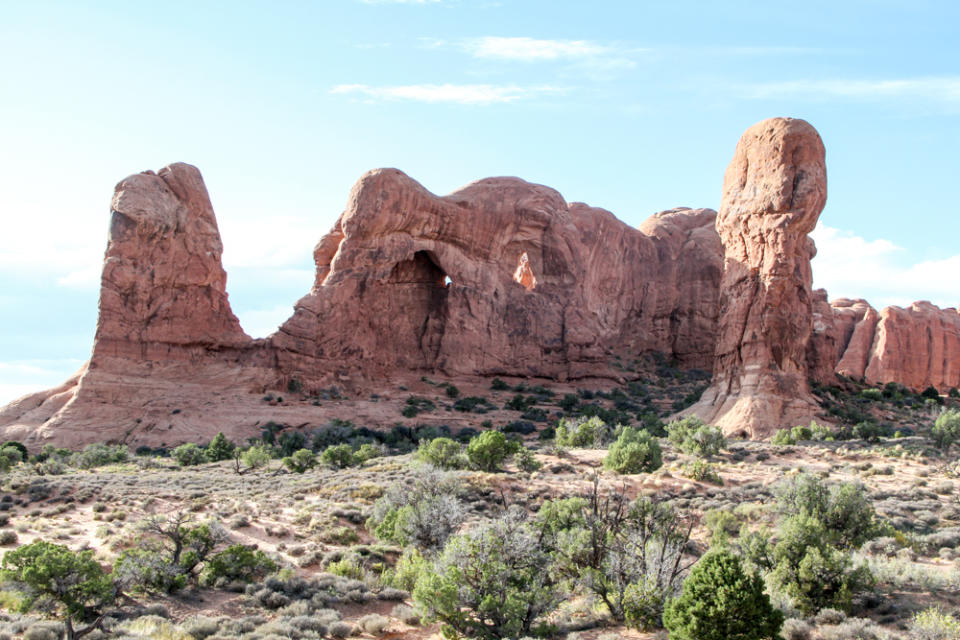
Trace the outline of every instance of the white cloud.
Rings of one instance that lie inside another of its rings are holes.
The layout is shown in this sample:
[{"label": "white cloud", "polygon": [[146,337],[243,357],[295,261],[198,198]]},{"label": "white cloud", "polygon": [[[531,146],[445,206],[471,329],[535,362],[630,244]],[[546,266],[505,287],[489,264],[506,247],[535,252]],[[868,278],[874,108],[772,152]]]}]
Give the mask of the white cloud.
[{"label": "white cloud", "polygon": [[449,0],[358,0],[362,3],[367,4],[411,4],[415,5],[438,4],[444,3]]},{"label": "white cloud", "polygon": [[744,87],[746,97],[756,99],[770,99],[807,97],[815,99],[827,97],[834,98],[869,99],[898,98],[917,98],[947,102],[960,102],[960,76],[945,76],[879,80],[803,80],[756,84]]},{"label": "white cloud", "polygon": [[294,266],[312,262],[312,254],[314,246],[321,236],[316,220],[306,216],[284,215],[275,215],[270,218],[267,230],[261,217],[225,217],[218,221],[224,248],[223,261],[225,268],[242,267],[276,268]]},{"label": "white cloud", "polygon": [[26,384],[9,384],[0,382],[0,408],[24,396],[44,389],[46,387]]},{"label": "white cloud", "polygon": [[445,84],[426,84],[387,86],[373,86],[362,84],[346,84],[333,87],[330,92],[336,94],[360,94],[372,100],[405,100],[430,103],[448,103],[470,105],[487,105],[501,103],[509,103],[545,95],[563,93],[567,90],[559,87],[547,86],[523,87],[511,85],[469,84],[465,85]]},{"label": "white cloud", "polygon": [[0,407],[24,395],[60,385],[79,369],[83,361],[75,359],[61,359],[59,360],[25,360],[0,362]]},{"label": "white cloud", "polygon": [[266,337],[275,332],[279,326],[292,316],[294,311],[292,305],[281,305],[269,309],[253,310],[238,314],[241,326],[246,333],[252,337],[257,338]]},{"label": "white cloud", "polygon": [[527,37],[504,37],[489,36],[464,40],[460,46],[474,57],[510,60],[518,60],[527,62],[540,61],[549,61],[561,59],[575,59],[605,55],[612,51],[609,47],[603,46],[584,40],[558,40],[538,39]]},{"label": "white cloud", "polygon": [[82,268],[71,271],[65,275],[58,278],[56,282],[58,286],[68,288],[84,290],[98,289],[100,285],[100,279],[102,268],[100,264],[92,264]]},{"label": "white cloud", "polygon": [[928,300],[941,307],[956,307],[960,302],[960,280],[952,276],[960,272],[960,255],[939,259],[908,263],[905,251],[894,243],[885,239],[868,240],[852,233],[827,226],[820,226],[811,234],[817,245],[818,254],[812,263],[815,287],[827,289],[830,299],[842,297],[867,299],[873,306],[880,308],[891,305],[904,306],[919,300]]}]

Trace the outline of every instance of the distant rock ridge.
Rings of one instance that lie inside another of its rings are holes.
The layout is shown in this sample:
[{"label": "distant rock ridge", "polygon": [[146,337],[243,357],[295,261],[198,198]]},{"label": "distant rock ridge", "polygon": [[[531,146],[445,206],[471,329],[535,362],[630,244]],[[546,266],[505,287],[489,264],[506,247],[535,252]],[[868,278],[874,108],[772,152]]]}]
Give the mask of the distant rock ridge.
[{"label": "distant rock ridge", "polygon": [[151,445],[203,440],[222,430],[241,436],[285,410],[297,419],[322,421],[323,409],[274,407],[255,402],[264,391],[294,385],[313,391],[333,385],[367,395],[387,382],[416,376],[521,376],[565,381],[602,378],[615,382],[630,376],[621,364],[645,353],[660,352],[681,367],[713,371],[712,384],[692,411],[731,432],[761,439],[780,426],[809,418],[819,412],[807,382],[834,383],[838,374],[877,383],[896,381],[918,390],[933,385],[942,391],[960,385],[960,314],[923,302],[876,311],[863,300],[828,300],[825,290],[811,290],[812,231],[827,196],[823,145],[813,127],[801,120],[777,118],[756,124],[743,135],[726,174],[721,210],[676,208],[653,215],[635,230],[605,210],[567,201],[555,190],[514,178],[488,178],[438,197],[397,169],[371,170],[353,186],[345,212],[315,247],[316,282],[275,334],[255,341],[245,334],[229,305],[218,226],[199,170],[183,163],[131,176],[117,184],[101,285],[100,314],[90,361],[63,386],[24,397],[0,409],[0,431],[35,446],[48,441],[74,445],[103,439]]}]

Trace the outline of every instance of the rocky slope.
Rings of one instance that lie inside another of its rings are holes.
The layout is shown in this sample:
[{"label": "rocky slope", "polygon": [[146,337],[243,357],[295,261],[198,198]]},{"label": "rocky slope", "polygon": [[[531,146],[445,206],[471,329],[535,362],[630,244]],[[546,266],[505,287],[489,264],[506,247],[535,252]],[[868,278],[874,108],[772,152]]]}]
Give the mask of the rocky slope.
[{"label": "rocky slope", "polygon": [[693,411],[731,431],[762,437],[780,425],[807,419],[818,412],[806,380],[830,383],[840,374],[878,383],[896,381],[917,389],[932,385],[944,391],[960,384],[960,314],[924,303],[876,312],[865,301],[829,300],[825,291],[811,291],[810,260],[816,251],[809,237],[826,199],[825,151],[816,130],[801,120],[777,118],[752,126],[742,137],[726,175],[720,214],[708,209],[675,209],[658,213],[634,230],[604,210],[565,201],[557,191],[514,178],[488,178],[446,196],[436,196],[397,169],[380,169],[365,174],[353,188],[345,212],[315,248],[316,282],[278,332],[263,341],[248,338],[230,309],[216,221],[199,170],[183,163],[131,176],[117,185],[102,279],[99,320],[90,362],[62,387],[24,397],[0,410],[0,428],[6,437],[26,440],[32,447],[46,441],[77,444],[101,439],[151,444],[204,440],[221,429],[242,438],[264,421],[323,422],[326,409],[262,403],[266,389],[294,389],[316,394],[331,386],[358,397],[428,375],[453,377],[519,376],[568,381],[590,378],[614,382],[629,374],[617,365],[644,353],[660,352],[681,367],[714,371],[713,383]]}]

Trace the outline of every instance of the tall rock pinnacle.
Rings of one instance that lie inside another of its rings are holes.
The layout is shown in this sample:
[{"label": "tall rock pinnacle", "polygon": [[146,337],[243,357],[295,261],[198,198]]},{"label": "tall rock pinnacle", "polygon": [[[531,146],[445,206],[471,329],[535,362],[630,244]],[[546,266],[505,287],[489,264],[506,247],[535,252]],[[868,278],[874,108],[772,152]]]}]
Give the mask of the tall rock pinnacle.
[{"label": "tall rock pinnacle", "polygon": [[808,421],[817,413],[808,385],[807,345],[813,328],[811,259],[816,249],[807,235],[813,230],[826,201],[825,150],[819,135],[811,125],[799,119],[773,118],[754,125],[742,135],[724,178],[722,204],[715,224],[724,248],[724,269],[713,381],[692,412],[732,433],[744,432],[752,438],[763,437],[781,425]]}]

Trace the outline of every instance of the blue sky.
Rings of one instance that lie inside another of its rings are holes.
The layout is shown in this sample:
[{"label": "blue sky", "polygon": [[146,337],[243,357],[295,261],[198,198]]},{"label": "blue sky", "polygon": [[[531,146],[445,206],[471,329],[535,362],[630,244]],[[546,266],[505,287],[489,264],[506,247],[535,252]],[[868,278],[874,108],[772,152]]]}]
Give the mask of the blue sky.
[{"label": "blue sky", "polygon": [[960,217],[955,193],[960,171],[960,4],[952,1],[838,0],[801,3],[657,1],[330,0],[323,2],[4,2],[0,16],[0,402],[62,380],[88,357],[95,325],[99,270],[105,244],[113,185],[128,174],[182,160],[201,168],[223,232],[230,299],[247,332],[263,336],[284,319],[312,281],[311,247],[334,223],[355,180],[369,168],[395,165],[438,194],[490,175],[515,175],[556,188],[569,200],[605,207],[633,226],[658,210],[679,206],[718,206],[723,172],[741,132],[755,121],[777,115],[806,118],[821,132],[827,148],[829,199],[816,233],[815,283],[838,295],[865,297],[877,306],[929,299],[944,307],[960,304]]}]

